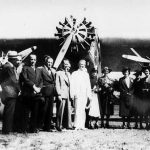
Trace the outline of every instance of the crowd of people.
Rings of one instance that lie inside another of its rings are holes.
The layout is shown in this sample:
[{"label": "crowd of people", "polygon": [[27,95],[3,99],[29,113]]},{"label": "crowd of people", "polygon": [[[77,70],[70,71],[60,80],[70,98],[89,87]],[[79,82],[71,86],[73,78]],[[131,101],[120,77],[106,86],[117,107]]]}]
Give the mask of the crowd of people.
[{"label": "crowd of people", "polygon": [[[62,67],[56,71],[53,67],[53,58],[48,55],[44,56],[43,61],[43,66],[36,67],[37,57],[35,54],[31,54],[27,63],[23,65],[21,55],[20,57],[16,51],[8,51],[8,61],[2,66],[0,83],[2,90],[2,94],[1,99],[4,105],[2,133],[7,134],[14,132],[25,133],[37,133],[40,131],[52,132],[54,121],[56,130],[61,131],[64,129],[73,130],[84,130],[87,128],[109,128],[109,123],[110,117],[114,112],[114,105],[116,98],[119,99],[119,114],[122,119],[122,128],[131,128],[130,123],[131,117],[135,117],[135,128],[138,128],[138,122],[140,122],[140,128],[143,128],[142,123],[146,123],[146,129],[149,129],[150,103],[149,104],[150,94],[150,70],[148,65],[135,73],[136,78],[134,79],[130,77],[130,68],[124,67],[122,71],[123,75],[118,81],[114,80],[109,77],[109,73],[113,70],[105,66],[102,70],[102,76],[98,78],[98,71],[94,68],[89,72],[87,71],[85,59],[80,60],[78,64],[78,70],[70,73],[71,64],[67,58],[62,61]],[[56,103],[56,121],[53,117],[53,113],[54,103]],[[119,94],[119,98],[115,94],[116,90]],[[146,77],[141,77],[143,71]]]}]

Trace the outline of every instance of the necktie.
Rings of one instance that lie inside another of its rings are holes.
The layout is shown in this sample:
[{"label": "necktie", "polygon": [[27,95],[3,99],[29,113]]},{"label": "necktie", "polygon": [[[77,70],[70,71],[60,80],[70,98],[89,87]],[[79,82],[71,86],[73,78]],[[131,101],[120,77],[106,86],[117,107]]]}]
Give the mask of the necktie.
[{"label": "necktie", "polygon": [[48,72],[50,76],[52,74],[51,69],[48,68]]},{"label": "necktie", "polygon": [[67,78],[69,84],[69,77],[68,72],[65,72],[66,78],[67,76]]},{"label": "necktie", "polygon": [[14,69],[15,75],[17,80],[19,80],[19,75],[17,71],[17,68],[15,66]]}]

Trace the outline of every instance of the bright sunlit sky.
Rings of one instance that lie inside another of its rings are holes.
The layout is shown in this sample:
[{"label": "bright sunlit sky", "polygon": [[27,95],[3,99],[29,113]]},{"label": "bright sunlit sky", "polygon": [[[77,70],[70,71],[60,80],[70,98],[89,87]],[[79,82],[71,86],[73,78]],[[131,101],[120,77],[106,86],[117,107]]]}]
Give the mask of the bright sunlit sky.
[{"label": "bright sunlit sky", "polygon": [[56,26],[58,26],[59,21],[63,22],[65,17],[72,15],[77,19],[82,20],[85,16],[87,19],[87,21],[92,21],[92,25],[98,29],[98,33],[100,37],[104,38],[105,37],[112,37],[135,38],[150,38],[150,0],[0,0],[0,38],[49,38],[54,37],[54,33],[56,33]]}]

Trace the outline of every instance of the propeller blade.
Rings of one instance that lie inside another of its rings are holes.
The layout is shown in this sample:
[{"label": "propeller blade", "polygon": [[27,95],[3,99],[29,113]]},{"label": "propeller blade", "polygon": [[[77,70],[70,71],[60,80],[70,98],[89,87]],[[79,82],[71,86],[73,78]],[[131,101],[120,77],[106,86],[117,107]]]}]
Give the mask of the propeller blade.
[{"label": "propeller blade", "polygon": [[71,43],[72,37],[73,37],[73,33],[71,33],[67,38],[59,53],[56,59],[54,64],[54,68],[58,69],[56,68],[58,68],[66,53]]}]

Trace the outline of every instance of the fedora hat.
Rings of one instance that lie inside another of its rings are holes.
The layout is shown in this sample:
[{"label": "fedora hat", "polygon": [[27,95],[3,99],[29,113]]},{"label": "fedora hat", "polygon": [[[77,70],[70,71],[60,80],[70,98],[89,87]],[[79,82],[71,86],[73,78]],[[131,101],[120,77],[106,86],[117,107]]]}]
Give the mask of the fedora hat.
[{"label": "fedora hat", "polygon": [[135,73],[133,75],[137,76],[142,75],[142,71],[138,70],[135,70]]},{"label": "fedora hat", "polygon": [[9,59],[10,58],[17,58],[19,56],[17,52],[18,51],[8,51],[7,55]]},{"label": "fedora hat", "polygon": [[104,67],[102,71],[102,73],[106,72],[107,70],[109,73],[113,70],[108,67]]},{"label": "fedora hat", "polygon": [[130,74],[131,69],[128,67],[123,67],[122,72],[122,73],[126,73],[124,72],[129,71]]}]

